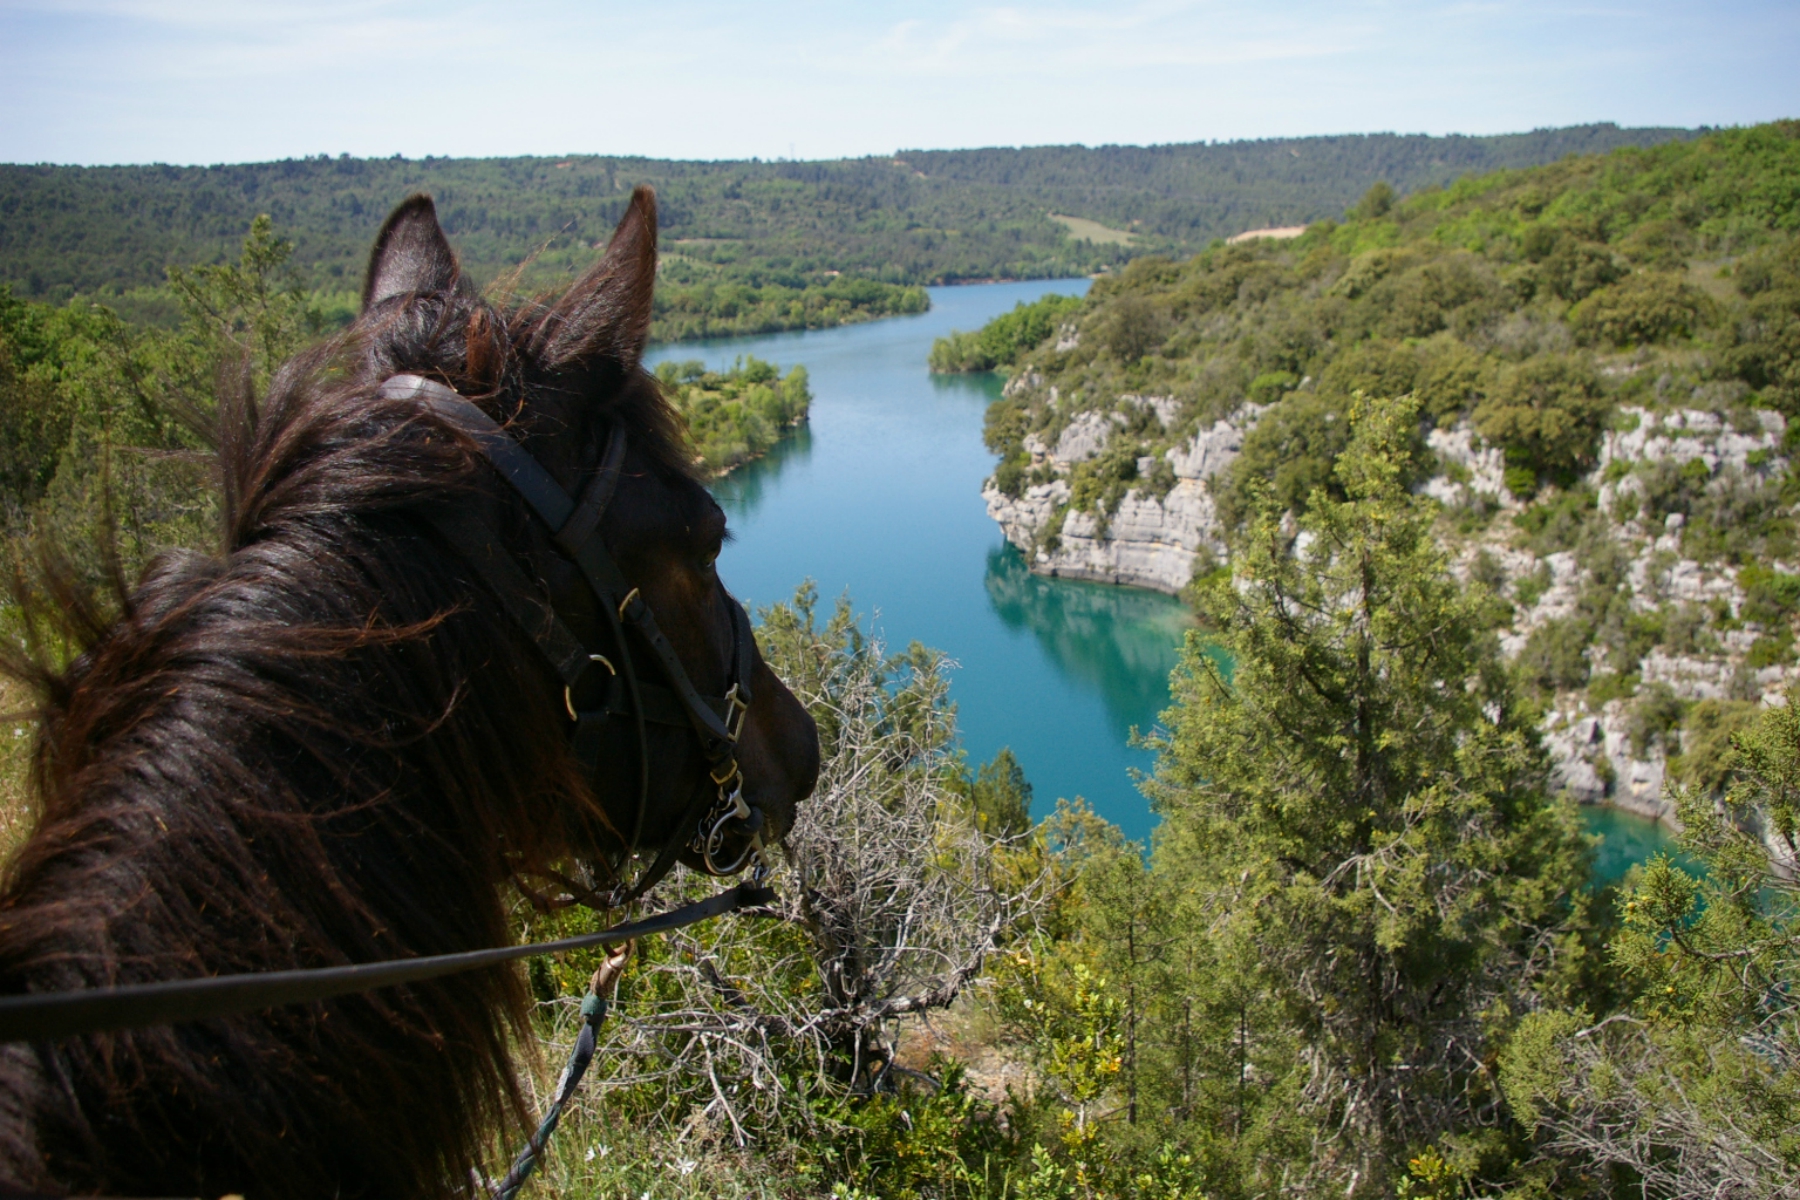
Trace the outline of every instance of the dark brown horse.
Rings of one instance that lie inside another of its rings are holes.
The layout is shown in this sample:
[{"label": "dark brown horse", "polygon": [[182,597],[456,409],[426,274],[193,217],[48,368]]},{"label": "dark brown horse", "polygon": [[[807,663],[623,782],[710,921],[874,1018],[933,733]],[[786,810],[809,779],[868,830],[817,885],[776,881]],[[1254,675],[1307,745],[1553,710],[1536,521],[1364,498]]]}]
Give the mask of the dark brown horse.
[{"label": "dark brown horse", "polygon": [[[667,684],[638,626],[622,634],[576,566],[468,436],[415,394],[382,385],[409,374],[452,388],[504,427],[569,494],[580,496],[621,429],[626,456],[597,534],[699,693],[721,694],[746,662],[752,698],[736,748],[745,794],[780,836],[819,768],[813,722],[752,649],[740,657],[735,606],[714,573],[725,517],[696,478],[679,418],[642,366],[657,258],[653,196],[638,191],[600,264],[562,297],[501,312],[465,285],[428,198],[413,197],[387,220],[372,255],[360,319],[343,339],[283,368],[259,405],[245,395],[221,415],[225,551],[167,556],[149,569],[111,622],[71,584],[38,591],[34,621],[59,623],[82,651],[66,669],[35,672],[44,700],[36,773],[42,814],[0,891],[0,993],[42,992],[439,954],[506,944],[508,896],[560,878],[600,889],[631,863],[693,836],[691,820],[717,793],[700,735],[675,723],[643,725],[650,784],[640,819],[639,739],[629,718],[615,722],[591,774],[574,753],[563,681],[450,528],[482,529],[587,649],[637,656],[645,683]],[[38,1192],[127,1196],[378,1197],[459,1196],[524,1114],[508,1048],[523,1034],[528,998],[517,969],[505,968],[240,1017],[0,1048],[0,1178]]]}]

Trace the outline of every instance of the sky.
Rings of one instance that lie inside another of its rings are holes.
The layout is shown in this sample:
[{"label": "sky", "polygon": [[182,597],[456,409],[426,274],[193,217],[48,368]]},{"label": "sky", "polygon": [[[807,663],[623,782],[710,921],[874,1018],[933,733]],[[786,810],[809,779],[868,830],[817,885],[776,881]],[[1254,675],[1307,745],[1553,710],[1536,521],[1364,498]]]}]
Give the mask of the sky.
[{"label": "sky", "polygon": [[636,154],[664,158],[835,158],[922,148],[1058,144],[1146,144],[1353,132],[1495,133],[1600,121],[1631,125],[1734,125],[1800,114],[1800,3],[1758,0],[1607,3],[1407,0],[1233,3],[1172,0],[1003,4],[668,0],[627,5],[600,0],[429,0],[0,0],[0,162],[211,164],[318,155]]}]

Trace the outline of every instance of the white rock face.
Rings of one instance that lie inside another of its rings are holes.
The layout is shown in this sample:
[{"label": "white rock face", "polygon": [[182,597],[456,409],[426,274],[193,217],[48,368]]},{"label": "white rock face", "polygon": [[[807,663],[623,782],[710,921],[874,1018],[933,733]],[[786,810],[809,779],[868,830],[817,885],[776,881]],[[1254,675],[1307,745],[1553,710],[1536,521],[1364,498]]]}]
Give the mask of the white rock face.
[{"label": "white rock face", "polygon": [[1464,422],[1452,429],[1434,428],[1427,436],[1427,446],[1444,462],[1460,469],[1459,473],[1468,476],[1463,482],[1446,475],[1434,476],[1419,490],[1449,507],[1464,504],[1479,496],[1504,508],[1515,508],[1519,506],[1504,485],[1504,458],[1500,449],[1481,445],[1469,424]]},{"label": "white rock face", "polygon": [[1542,730],[1543,744],[1552,760],[1552,785],[1566,788],[1576,801],[1587,804],[1608,803],[1639,815],[1673,823],[1674,809],[1664,795],[1666,758],[1660,745],[1651,744],[1642,759],[1635,757],[1628,731],[1628,715],[1623,701],[1610,701],[1598,715],[1583,709],[1571,712],[1553,711],[1547,714]]},{"label": "white rock face", "polygon": [[[1058,508],[1069,502],[1070,490],[1064,478],[1026,488],[1019,498],[1006,497],[990,482],[983,493],[989,514],[1039,574],[1145,587],[1175,594],[1191,580],[1195,557],[1203,550],[1220,559],[1227,551],[1208,480],[1229,466],[1241,450],[1244,434],[1265,409],[1248,404],[1228,421],[1220,421],[1166,454],[1177,478],[1174,487],[1161,499],[1146,490],[1130,490],[1103,527],[1098,513],[1068,511],[1054,549],[1049,547],[1048,527]],[[1051,451],[1027,438],[1026,446],[1039,464],[1064,469],[1101,451],[1122,417],[1089,412],[1074,417]],[[1178,417],[1178,404],[1167,397],[1122,397],[1149,406],[1166,425]],[[1147,475],[1156,464],[1146,457],[1138,462],[1140,475]]]},{"label": "white rock face", "polygon": [[1110,414],[1090,411],[1078,414],[1062,432],[1051,455],[1058,465],[1070,465],[1093,458],[1103,449],[1117,424]]},{"label": "white rock face", "polygon": [[[1011,499],[989,484],[983,495],[990,513],[1038,573],[1178,591],[1189,581],[1200,554],[1222,561],[1227,552],[1210,485],[1241,453],[1246,435],[1266,409],[1248,404],[1166,452],[1176,485],[1161,499],[1145,490],[1129,491],[1110,520],[1096,513],[1065,511],[1056,539],[1049,528],[1072,494],[1063,475],[1100,452],[1127,418],[1120,413],[1083,413],[1073,418],[1052,447],[1027,437],[1035,468],[1053,470],[1058,477]],[[1712,629],[1719,613],[1741,621],[1745,599],[1732,566],[1685,559],[1682,553],[1683,518],[1678,513],[1651,530],[1639,519],[1607,521],[1607,530],[1626,554],[1626,600],[1635,613],[1683,611],[1706,625],[1705,651],[1676,654],[1658,646],[1640,662],[1612,663],[1601,646],[1589,649],[1594,673],[1638,674],[1641,687],[1661,684],[1686,701],[1752,699],[1775,704],[1789,685],[1800,685],[1800,664],[1749,669],[1745,657],[1764,631],[1752,627]],[[1427,444],[1447,469],[1419,489],[1449,507],[1479,501],[1502,510],[1483,535],[1459,549],[1452,571],[1469,579],[1483,553],[1497,566],[1501,592],[1517,606],[1512,626],[1500,632],[1502,653],[1515,657],[1546,624],[1576,615],[1591,569],[1573,552],[1534,554],[1504,516],[1521,508],[1504,486],[1504,456],[1466,425],[1431,431]],[[1715,478],[1723,471],[1768,477],[1789,467],[1780,452],[1786,425],[1780,414],[1760,411],[1732,422],[1709,410],[1681,409],[1661,413],[1634,407],[1620,410],[1632,428],[1605,433],[1590,484],[1597,489],[1599,510],[1612,517],[1615,502],[1644,489],[1636,474],[1607,481],[1612,464],[1703,461]],[[1673,809],[1664,796],[1666,754],[1655,740],[1639,754],[1630,737],[1631,701],[1614,699],[1593,712],[1585,693],[1572,693],[1545,720],[1542,731],[1556,783],[1584,803],[1609,803],[1652,817],[1672,821]],[[1121,396],[1120,404],[1150,407],[1166,429],[1179,419],[1179,404],[1163,397]],[[1008,390],[1043,386],[1035,373],[1009,382]],[[1158,464],[1145,457],[1136,464],[1142,477]],[[1800,574],[1800,565],[1774,563],[1774,568]]]},{"label": "white rock face", "polygon": [[1241,452],[1245,436],[1268,407],[1246,403],[1229,419],[1215,422],[1210,428],[1199,431],[1185,447],[1179,446],[1172,448],[1165,454],[1179,480],[1206,480],[1226,470]]},{"label": "white rock face", "polygon": [[1780,413],[1758,409],[1752,413],[1760,428],[1740,433],[1715,413],[1687,408],[1658,415],[1642,407],[1626,406],[1619,410],[1627,424],[1636,419],[1636,427],[1626,431],[1609,431],[1603,436],[1598,463],[1601,472],[1613,461],[1652,462],[1667,460],[1683,463],[1698,457],[1716,472],[1721,466],[1749,470],[1748,456],[1761,450],[1768,458],[1765,469],[1787,464],[1778,456],[1786,421]]},{"label": "white rock face", "polygon": [[[1785,688],[1800,681],[1800,665],[1749,668],[1744,659],[1762,632],[1755,628],[1713,629],[1715,612],[1740,620],[1745,600],[1733,567],[1681,557],[1685,519],[1678,512],[1652,530],[1639,519],[1609,522],[1609,532],[1631,557],[1625,573],[1630,605],[1635,612],[1688,610],[1706,625],[1715,651],[1676,653],[1658,645],[1637,663],[1594,662],[1594,670],[1638,674],[1640,687],[1662,685],[1683,701],[1760,700],[1763,704],[1778,703]],[[1619,499],[1645,490],[1635,474],[1607,482],[1609,466],[1702,461],[1715,478],[1724,472],[1767,475],[1788,469],[1780,450],[1786,423],[1779,413],[1750,412],[1755,426],[1743,430],[1710,410],[1680,409],[1658,414],[1637,406],[1619,410],[1631,428],[1605,433],[1591,482],[1597,489],[1599,510],[1611,516]],[[1582,695],[1573,695],[1566,711],[1549,713],[1543,731],[1557,781],[1582,802],[1604,802],[1672,823],[1674,809],[1665,796],[1666,756],[1663,746],[1651,744],[1640,757],[1629,736],[1630,702],[1613,699],[1593,713]],[[1515,547],[1489,547],[1516,601],[1519,582],[1549,568],[1552,582],[1501,638],[1504,653],[1518,654],[1536,629],[1571,612],[1587,579],[1587,567],[1566,553],[1540,559]]]}]

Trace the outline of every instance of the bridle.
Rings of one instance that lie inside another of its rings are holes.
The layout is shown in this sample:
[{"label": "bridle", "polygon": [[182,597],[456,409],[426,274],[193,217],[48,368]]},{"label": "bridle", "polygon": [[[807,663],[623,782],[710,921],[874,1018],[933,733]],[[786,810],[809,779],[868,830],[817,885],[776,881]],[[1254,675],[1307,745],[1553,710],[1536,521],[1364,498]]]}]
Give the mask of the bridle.
[{"label": "bridle", "polygon": [[[529,577],[498,531],[466,510],[435,508],[424,514],[489,589],[561,681],[572,751],[596,785],[605,747],[621,719],[629,716],[635,735],[640,782],[632,828],[617,864],[604,863],[615,884],[604,893],[557,875],[589,907],[618,907],[639,898],[671,870],[684,842],[672,837],[634,883],[625,882],[624,872],[639,850],[647,814],[650,774],[647,723],[687,728],[695,734],[717,794],[709,807],[700,792],[675,825],[696,830],[688,843],[710,875],[733,875],[754,861],[757,881],[768,872],[762,839],[763,813],[743,798],[737,745],[752,698],[750,680],[754,667],[754,636],[745,608],[726,592],[734,647],[724,696],[700,695],[638,589],[630,584],[605,547],[598,529],[619,483],[626,452],[624,425],[613,424],[598,468],[573,500],[522,444],[473,403],[448,386],[416,374],[396,374],[382,383],[377,393],[385,400],[416,400],[468,438],[550,532],[553,545],[575,565],[606,619],[615,658],[586,645],[556,611],[554,601]],[[628,625],[648,647],[668,686],[639,680],[626,632]],[[744,850],[731,862],[720,861],[727,841],[734,833],[745,838]]]}]

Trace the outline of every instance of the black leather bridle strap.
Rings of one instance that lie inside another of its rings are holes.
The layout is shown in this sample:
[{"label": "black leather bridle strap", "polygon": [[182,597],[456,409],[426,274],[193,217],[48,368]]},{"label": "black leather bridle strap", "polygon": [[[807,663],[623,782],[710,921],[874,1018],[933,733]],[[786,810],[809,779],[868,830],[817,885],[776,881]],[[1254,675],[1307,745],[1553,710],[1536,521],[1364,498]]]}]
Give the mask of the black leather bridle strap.
[{"label": "black leather bridle strap", "polygon": [[[554,669],[565,686],[573,686],[593,664],[589,654],[568,627],[548,609],[538,607],[531,597],[538,593],[507,549],[496,545],[483,523],[446,510],[426,514],[431,524],[477,575]],[[686,704],[675,690],[652,684],[640,684],[638,691],[645,720],[664,725],[689,728],[693,724]],[[606,711],[619,716],[631,715],[629,700],[615,696],[609,700]],[[723,697],[702,697],[702,702],[712,708],[726,705]]]},{"label": "black leather bridle strap", "polygon": [[[599,598],[623,600],[617,614],[638,630],[687,709],[710,759],[717,763],[730,754],[735,732],[725,724],[730,715],[695,690],[682,663],[641,597],[592,533],[616,484],[617,470],[602,469],[579,510],[547,470],[486,413],[447,386],[417,375],[397,375],[383,384],[378,394],[387,399],[418,399],[438,415],[477,442],[492,463],[556,535],[557,546],[572,557]],[[733,666],[741,702],[749,703],[748,655],[747,616],[733,599],[734,640],[740,643]],[[561,535],[578,515],[588,534],[578,541]],[[605,458],[623,460],[623,439],[616,433],[610,440]]]},{"label": "black leather bridle strap", "polygon": [[617,488],[626,451],[625,431],[622,425],[615,425],[611,433],[598,470],[583,492],[572,515],[555,532],[555,541],[567,551],[568,545],[585,545],[596,532]]},{"label": "black leather bridle strap", "polygon": [[392,400],[417,399],[441,418],[477,442],[488,459],[552,530],[562,529],[576,507],[550,473],[514,438],[474,404],[445,385],[416,375],[402,374],[386,380],[377,391],[380,398]]}]

